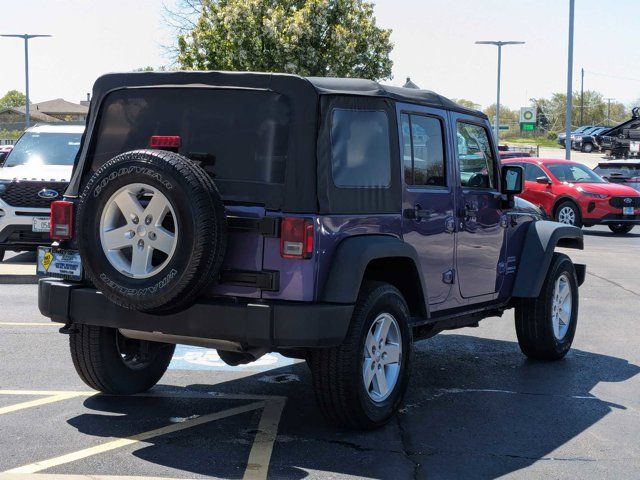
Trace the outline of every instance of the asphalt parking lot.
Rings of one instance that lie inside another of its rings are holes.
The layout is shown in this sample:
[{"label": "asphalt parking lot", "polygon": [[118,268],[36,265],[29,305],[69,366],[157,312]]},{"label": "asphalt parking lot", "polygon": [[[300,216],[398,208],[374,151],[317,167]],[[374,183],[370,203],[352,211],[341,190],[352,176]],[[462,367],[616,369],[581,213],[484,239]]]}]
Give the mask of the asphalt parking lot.
[{"label": "asphalt parking lot", "polygon": [[640,470],[640,326],[638,314],[640,310],[640,228],[623,237],[613,237],[605,227],[585,229],[586,251],[568,251],[575,260],[588,263],[588,277],[581,290],[579,324],[573,349],[565,360],[547,364],[526,360],[518,350],[512,313],[482,321],[479,328],[468,328],[441,335],[417,345],[407,402],[397,419],[378,432],[358,433],[336,430],[321,417],[314,402],[307,365],[271,354],[244,368],[226,368],[213,351],[180,346],[162,383],[147,394],[129,398],[96,395],[77,378],[69,357],[66,338],[36,310],[36,285],[0,285],[0,472],[0,478],[109,478],[122,477],[145,478],[358,478],[393,479],[416,478],[638,478]]}]

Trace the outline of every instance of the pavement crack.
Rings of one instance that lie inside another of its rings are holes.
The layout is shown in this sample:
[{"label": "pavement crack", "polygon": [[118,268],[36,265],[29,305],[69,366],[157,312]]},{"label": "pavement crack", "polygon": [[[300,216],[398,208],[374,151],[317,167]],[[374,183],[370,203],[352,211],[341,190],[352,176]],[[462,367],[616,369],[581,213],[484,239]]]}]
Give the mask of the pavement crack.
[{"label": "pavement crack", "polygon": [[416,459],[417,455],[416,452],[411,451],[409,447],[409,442],[407,434],[402,424],[400,417],[397,415],[395,416],[399,431],[402,448],[402,453],[407,460],[413,465],[413,474],[412,479],[417,480],[419,471],[420,464]]},{"label": "pavement crack", "polygon": [[625,287],[619,283],[594,273],[587,270],[587,274],[595,277],[611,284],[622,289],[623,290],[635,296],[640,297],[640,293],[636,292]]}]

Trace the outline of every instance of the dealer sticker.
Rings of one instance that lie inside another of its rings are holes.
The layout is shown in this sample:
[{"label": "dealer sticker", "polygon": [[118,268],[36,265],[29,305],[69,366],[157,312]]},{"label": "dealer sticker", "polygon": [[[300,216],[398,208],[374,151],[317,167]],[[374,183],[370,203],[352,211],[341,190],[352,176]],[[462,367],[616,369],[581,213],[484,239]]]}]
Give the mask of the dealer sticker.
[{"label": "dealer sticker", "polygon": [[80,255],[78,251],[61,249],[50,247],[38,247],[37,274],[41,276],[64,278],[70,280],[82,280],[82,265]]}]

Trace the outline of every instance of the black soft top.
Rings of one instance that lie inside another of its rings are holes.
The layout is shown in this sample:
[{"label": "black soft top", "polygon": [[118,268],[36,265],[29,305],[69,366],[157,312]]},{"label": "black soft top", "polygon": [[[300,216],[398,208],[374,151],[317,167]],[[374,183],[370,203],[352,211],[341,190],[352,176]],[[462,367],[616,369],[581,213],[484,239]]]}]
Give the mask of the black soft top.
[{"label": "black soft top", "polygon": [[[486,119],[486,115],[464,107],[431,91],[387,86],[371,80],[361,79],[305,77],[290,74],[210,71],[174,71],[170,72],[146,72],[112,73],[101,76],[95,82],[86,128],[76,162],[76,166],[66,196],[78,196],[91,171],[92,146],[95,142],[92,136],[100,120],[102,103],[111,92],[124,89],[149,88],[187,88],[244,89],[270,91],[285,96],[291,109],[291,139],[290,157],[287,161],[287,176],[285,185],[278,189],[272,189],[265,204],[267,208],[295,212],[308,212],[317,211],[319,203],[317,192],[316,150],[322,98],[333,98],[346,97],[384,101],[388,103],[403,102],[454,111]],[[242,202],[242,186],[236,192],[229,192],[232,197]]]}]

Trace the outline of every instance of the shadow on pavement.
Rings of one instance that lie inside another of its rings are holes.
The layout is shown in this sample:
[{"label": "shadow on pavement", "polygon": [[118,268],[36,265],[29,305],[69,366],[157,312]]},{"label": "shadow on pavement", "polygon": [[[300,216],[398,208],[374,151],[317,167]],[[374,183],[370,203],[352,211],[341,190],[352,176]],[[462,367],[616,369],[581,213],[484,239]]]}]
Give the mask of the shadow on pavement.
[{"label": "shadow on pavement", "polygon": [[602,230],[591,230],[587,228],[582,228],[585,235],[589,236],[606,237],[610,237],[614,239],[618,238],[627,239],[632,238],[636,238],[640,237],[640,226],[636,226],[630,233],[624,234],[615,234],[608,229],[606,231]]},{"label": "shadow on pavement", "polygon": [[[447,334],[417,344],[406,405],[399,416],[382,429],[372,432],[341,431],[326,423],[314,404],[309,369],[302,363],[214,385],[192,385],[181,391],[240,393],[287,396],[288,400],[280,424],[269,471],[270,477],[300,479],[312,472],[326,472],[331,478],[342,475],[384,479],[427,478],[493,478],[522,469],[547,456],[599,421],[614,409],[626,408],[597,398],[589,392],[601,382],[623,382],[638,374],[640,368],[620,358],[573,349],[564,361],[544,363],[525,360],[514,342]],[[152,445],[134,450],[133,455],[148,462],[142,474],[152,475],[157,467],[169,467],[186,473],[231,478],[242,478],[260,412],[250,413],[149,440]],[[101,437],[122,437],[165,425],[169,416],[204,414],[250,402],[234,400],[198,400],[186,398],[130,398],[98,396],[85,400],[85,406],[97,412],[75,417],[68,422],[84,434]],[[174,387],[160,386],[155,389],[177,391]]]}]

